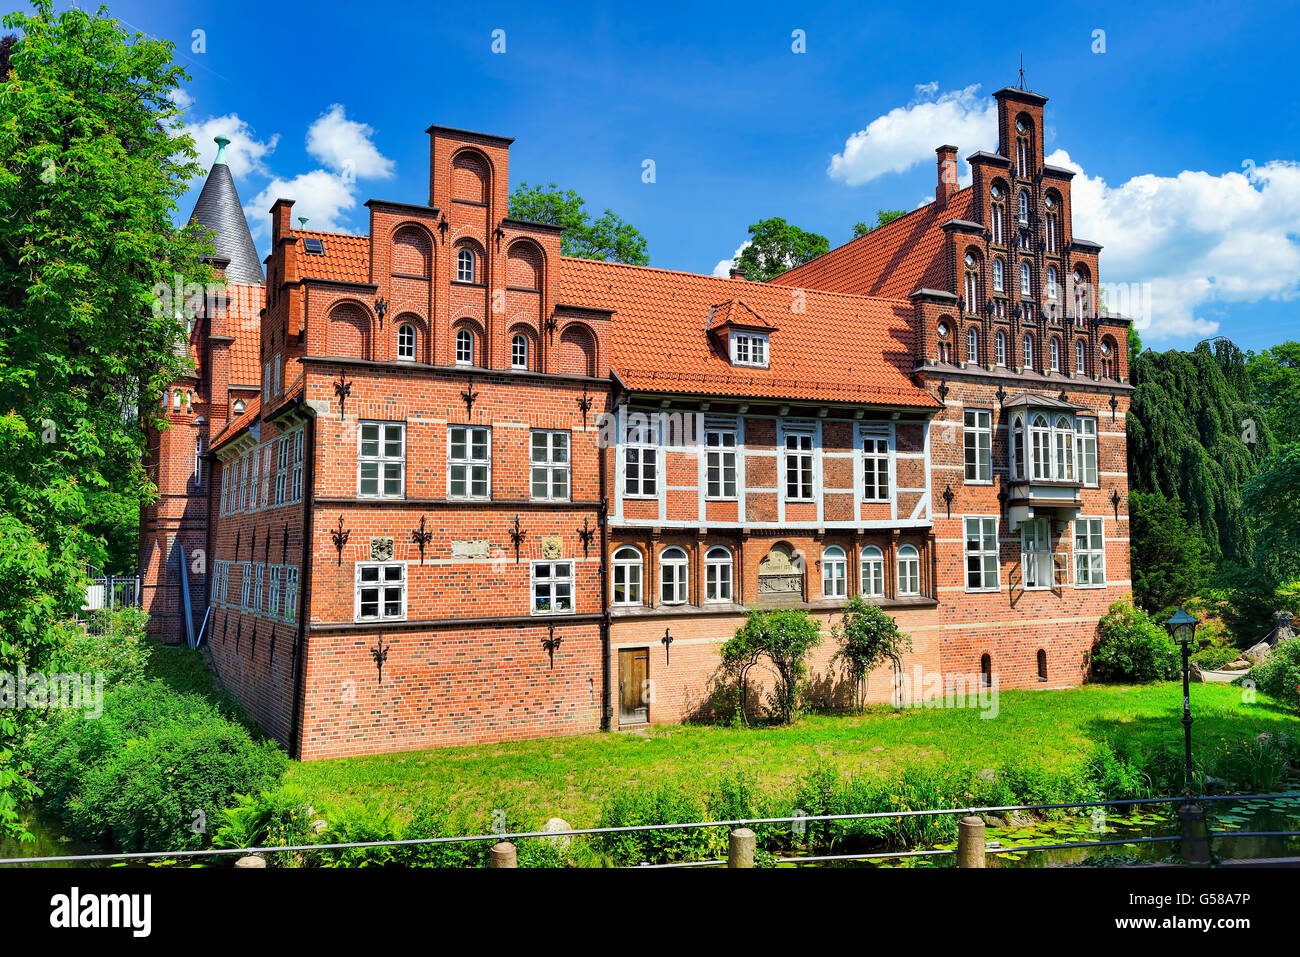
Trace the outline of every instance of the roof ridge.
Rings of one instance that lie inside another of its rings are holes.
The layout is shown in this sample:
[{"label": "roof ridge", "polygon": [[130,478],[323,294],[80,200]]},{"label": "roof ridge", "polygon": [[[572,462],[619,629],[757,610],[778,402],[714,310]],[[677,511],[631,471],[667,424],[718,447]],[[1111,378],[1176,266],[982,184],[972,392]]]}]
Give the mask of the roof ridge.
[{"label": "roof ridge", "polygon": [[370,233],[361,234],[330,232],[314,230],[298,229],[290,229],[287,235],[294,236],[312,236],[327,237],[349,239],[370,239]]}]

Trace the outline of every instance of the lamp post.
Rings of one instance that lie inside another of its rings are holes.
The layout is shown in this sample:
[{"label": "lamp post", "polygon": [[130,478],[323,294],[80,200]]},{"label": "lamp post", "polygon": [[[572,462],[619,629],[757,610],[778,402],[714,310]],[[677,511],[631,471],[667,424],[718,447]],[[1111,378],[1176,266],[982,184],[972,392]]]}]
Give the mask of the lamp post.
[{"label": "lamp post", "polygon": [[1192,718],[1190,708],[1190,648],[1199,620],[1183,610],[1181,605],[1165,624],[1171,638],[1180,645],[1182,660],[1183,696],[1183,713],[1182,722],[1184,727],[1185,747],[1185,789],[1186,803],[1190,804],[1193,794],[1193,779],[1191,737]]}]

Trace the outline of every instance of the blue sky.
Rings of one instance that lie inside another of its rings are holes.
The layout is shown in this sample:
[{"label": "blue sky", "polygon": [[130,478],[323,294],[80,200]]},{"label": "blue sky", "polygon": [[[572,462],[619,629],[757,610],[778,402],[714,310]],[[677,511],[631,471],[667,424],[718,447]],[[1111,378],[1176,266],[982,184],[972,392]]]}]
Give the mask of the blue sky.
[{"label": "blue sky", "polygon": [[[988,94],[1015,81],[1022,51],[1028,87],[1048,97],[1046,151],[1076,167],[1076,234],[1103,243],[1102,280],[1129,283],[1149,316],[1148,345],[1185,347],[1215,332],[1257,349],[1300,334],[1300,94],[1294,79],[1297,7],[1285,4],[1107,4],[1017,7],[1017,25],[979,19],[987,5],[896,4],[880,11],[835,4],[766,4],[705,8],[664,4],[570,5],[547,12],[537,4],[223,3],[110,2],[110,12],[139,29],[174,41],[191,75],[186,112],[208,160],[217,129],[236,135],[231,166],[245,202],[256,215],[288,189],[318,227],[365,231],[364,201],[372,196],[415,202],[427,200],[427,125],[435,123],[513,136],[510,179],[575,188],[595,212],[610,207],[646,234],[652,265],[711,273],[735,253],[750,223],[775,215],[841,243],[879,208],[912,208],[934,194],[934,145],[955,141],[962,155],[995,147]],[[493,30],[505,30],[505,53],[492,53]],[[641,181],[645,159],[655,163],[655,183]],[[793,52],[795,30],[803,31],[807,52]]]}]

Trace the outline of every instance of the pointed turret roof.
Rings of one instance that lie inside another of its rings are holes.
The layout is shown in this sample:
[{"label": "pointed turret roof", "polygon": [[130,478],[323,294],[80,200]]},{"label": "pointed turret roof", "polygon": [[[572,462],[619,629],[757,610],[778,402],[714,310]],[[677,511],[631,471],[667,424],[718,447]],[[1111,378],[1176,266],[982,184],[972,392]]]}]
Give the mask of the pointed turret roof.
[{"label": "pointed turret roof", "polygon": [[225,149],[231,140],[220,135],[214,138],[220,148],[190,218],[190,223],[200,223],[216,234],[213,240],[217,257],[229,260],[225,275],[231,282],[248,285],[263,285],[264,274],[230,170],[225,161]]}]

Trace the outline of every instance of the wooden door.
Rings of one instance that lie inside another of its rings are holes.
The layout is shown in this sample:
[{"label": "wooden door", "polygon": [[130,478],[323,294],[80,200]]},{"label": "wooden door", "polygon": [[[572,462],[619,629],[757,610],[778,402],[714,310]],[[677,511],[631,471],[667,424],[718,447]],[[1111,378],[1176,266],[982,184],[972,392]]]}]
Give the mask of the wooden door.
[{"label": "wooden door", "polygon": [[648,649],[619,650],[619,724],[646,723],[649,719],[648,684]]}]

